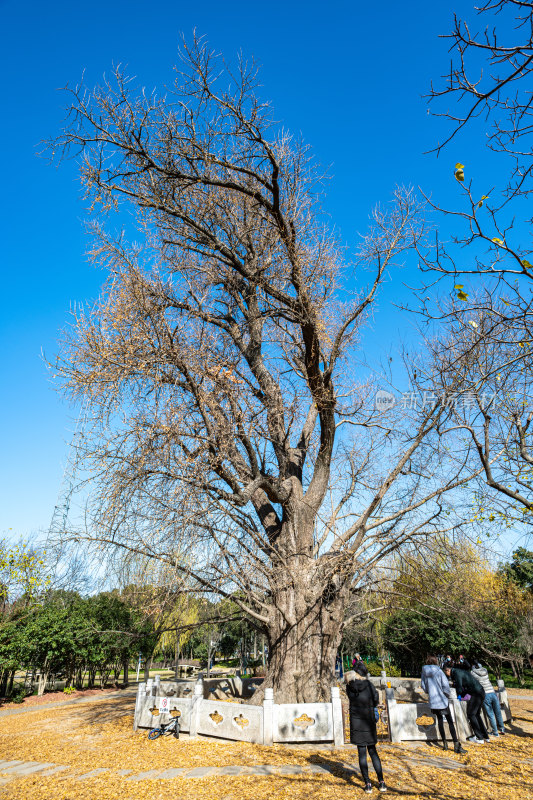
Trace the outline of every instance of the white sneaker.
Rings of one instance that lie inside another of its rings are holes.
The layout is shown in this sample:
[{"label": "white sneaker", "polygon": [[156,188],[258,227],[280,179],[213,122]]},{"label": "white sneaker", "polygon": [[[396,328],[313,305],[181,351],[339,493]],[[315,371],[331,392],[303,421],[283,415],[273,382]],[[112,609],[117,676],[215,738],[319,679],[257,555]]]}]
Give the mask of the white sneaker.
[{"label": "white sneaker", "polygon": [[480,739],[476,737],[474,737],[472,741],[473,743],[478,744],[483,744],[485,743],[483,739]]}]

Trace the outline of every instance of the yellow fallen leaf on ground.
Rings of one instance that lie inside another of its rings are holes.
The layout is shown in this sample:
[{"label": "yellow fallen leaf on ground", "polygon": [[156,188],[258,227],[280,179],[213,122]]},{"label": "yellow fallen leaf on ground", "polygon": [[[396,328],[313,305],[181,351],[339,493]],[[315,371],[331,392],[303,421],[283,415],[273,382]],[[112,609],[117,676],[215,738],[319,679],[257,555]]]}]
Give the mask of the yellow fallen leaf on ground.
[{"label": "yellow fallen leaf on ground", "polygon": [[[0,746],[3,759],[15,759],[68,765],[71,769],[63,775],[16,777],[0,788],[0,800],[134,800],[304,800],[352,800],[364,797],[361,778],[347,773],[342,766],[357,765],[357,750],[351,746],[336,750],[331,746],[266,746],[236,742],[168,737],[149,742],[146,731],[132,732],[133,698],[129,697],[4,717],[0,719]],[[533,694],[523,693],[523,699],[513,701],[514,733],[479,746],[469,745],[466,757],[421,743],[415,745],[380,742],[378,746],[391,796],[399,800],[489,800],[533,800]],[[117,773],[118,769],[130,769],[137,773],[159,768],[238,765],[309,766],[319,764],[329,770],[326,774],[274,775],[267,776],[239,775],[129,781]],[[464,770],[437,769],[427,759],[464,764]],[[109,771],[77,782],[73,777],[99,768]]]}]

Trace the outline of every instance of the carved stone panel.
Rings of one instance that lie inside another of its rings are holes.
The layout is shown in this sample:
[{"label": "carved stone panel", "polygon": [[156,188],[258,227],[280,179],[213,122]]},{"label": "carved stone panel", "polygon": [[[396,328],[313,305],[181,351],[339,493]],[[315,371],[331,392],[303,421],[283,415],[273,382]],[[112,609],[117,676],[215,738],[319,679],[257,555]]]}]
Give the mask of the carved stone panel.
[{"label": "carved stone panel", "polygon": [[160,714],[160,698],[147,696],[140,699],[137,706],[136,715],[137,727],[144,728],[158,727],[162,723],[167,723],[179,711],[180,719],[180,729],[184,732],[188,732],[190,728],[190,710],[191,700],[186,698],[172,697],[168,698],[168,709]]},{"label": "carved stone panel", "polygon": [[252,706],[243,704],[222,702],[209,700],[202,700],[199,715],[198,734],[257,743],[263,743],[263,708],[259,706]]},{"label": "carved stone panel", "polygon": [[273,742],[308,741],[334,741],[332,705],[329,703],[311,703],[307,704],[273,704]]}]

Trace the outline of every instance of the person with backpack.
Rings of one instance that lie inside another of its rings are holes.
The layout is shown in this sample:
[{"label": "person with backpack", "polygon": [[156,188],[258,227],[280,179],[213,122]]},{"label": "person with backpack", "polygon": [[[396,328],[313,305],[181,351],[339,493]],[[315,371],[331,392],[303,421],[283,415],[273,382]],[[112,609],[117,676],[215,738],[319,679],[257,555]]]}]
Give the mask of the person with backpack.
[{"label": "person with backpack", "polygon": [[359,662],[352,671],[345,673],[346,691],[349,701],[350,729],[350,743],[357,745],[360,769],[365,785],[364,790],[367,794],[372,792],[372,784],[369,778],[367,752],[370,757],[378,779],[378,789],[382,792],[388,791],[383,776],[382,765],[376,748],[377,740],[377,708],[379,701],[379,696],[376,689],[368,678],[368,671],[363,663]]},{"label": "person with backpack", "polygon": [[444,670],[447,677],[452,677],[459,698],[468,696],[467,705],[467,717],[474,734],[470,741],[477,744],[482,744],[490,741],[489,736],[481,716],[481,711],[485,697],[485,691],[477,679],[472,674],[470,670],[463,666],[463,668],[446,666]]},{"label": "person with backpack", "polygon": [[458,739],[449,704],[450,688],[448,679],[438,664],[437,656],[431,655],[427,658],[426,665],[422,668],[421,683],[421,688],[427,694],[431,711],[436,717],[444,751],[448,749],[448,745],[444,728],[444,720],[446,720],[454,745],[454,752],[461,754],[467,753]]},{"label": "person with backpack", "polygon": [[489,678],[487,669],[483,667],[479,661],[475,661],[472,670],[472,675],[479,681],[485,692],[485,698],[483,702],[483,706],[492,729],[491,736],[505,735],[504,725],[499,698]]}]

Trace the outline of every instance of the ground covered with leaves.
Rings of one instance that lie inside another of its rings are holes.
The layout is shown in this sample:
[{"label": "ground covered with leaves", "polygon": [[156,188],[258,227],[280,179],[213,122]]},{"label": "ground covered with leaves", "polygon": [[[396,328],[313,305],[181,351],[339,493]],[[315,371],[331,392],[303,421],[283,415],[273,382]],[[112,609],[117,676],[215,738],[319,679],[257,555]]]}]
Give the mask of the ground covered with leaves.
[{"label": "ground covered with leaves", "polygon": [[[265,800],[272,798],[298,800],[306,798],[346,800],[364,796],[359,776],[348,775],[342,768],[357,762],[356,751],[349,747],[341,750],[280,746],[268,747],[203,739],[190,740],[184,736],[179,740],[169,737],[149,742],[145,731],[132,732],[133,698],[125,697],[2,717],[0,721],[0,750],[2,758],[69,765],[70,771],[47,777],[16,777],[0,789],[0,798],[14,800],[86,800],[166,800]],[[379,746],[387,783],[393,795],[404,800],[451,800],[533,798],[533,694],[513,702],[515,720],[506,736],[492,741],[490,745],[469,746],[466,756],[458,756],[437,747],[383,744]],[[137,773],[158,768],[214,766],[293,765],[308,766],[318,764],[332,771],[327,774],[314,774],[156,779],[132,781],[118,774],[119,769],[130,769]],[[439,769],[427,759],[457,762],[465,767],[460,769]],[[75,777],[100,767],[110,771],[79,781]]]}]

